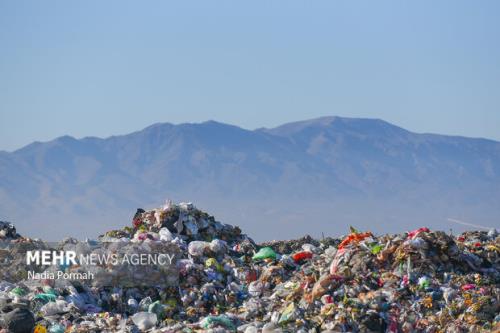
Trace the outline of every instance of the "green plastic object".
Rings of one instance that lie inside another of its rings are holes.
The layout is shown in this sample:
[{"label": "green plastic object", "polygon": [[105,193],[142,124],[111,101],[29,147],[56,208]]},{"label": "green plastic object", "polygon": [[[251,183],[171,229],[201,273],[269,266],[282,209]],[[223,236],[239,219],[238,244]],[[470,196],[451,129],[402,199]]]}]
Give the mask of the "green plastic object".
[{"label": "green plastic object", "polygon": [[375,255],[379,253],[384,247],[383,245],[379,244],[374,244],[373,246],[372,244],[370,251],[371,249],[371,253]]},{"label": "green plastic object", "polygon": [[352,226],[348,227],[350,228],[350,232],[354,234],[358,234],[361,232]]},{"label": "green plastic object", "polygon": [[11,292],[16,295],[18,296],[22,296],[26,295],[26,290],[24,290],[24,289],[20,287],[15,287],[17,288],[12,289]]},{"label": "green plastic object", "polygon": [[214,325],[219,325],[223,326],[227,329],[231,330],[236,331],[236,328],[230,318],[225,315],[221,315],[219,316],[208,316],[206,317],[200,322],[200,326],[204,328],[204,329],[208,329]]},{"label": "green plastic object", "polygon": [[151,303],[148,308],[148,312],[156,314],[158,318],[163,319],[165,314],[164,308],[166,308],[158,301],[154,301],[156,302]]},{"label": "green plastic object", "polygon": [[45,303],[51,302],[55,302],[56,300],[56,295],[51,293],[43,293],[35,295],[34,299],[38,300],[42,300]]},{"label": "green plastic object", "polygon": [[421,289],[425,289],[429,288],[430,284],[430,279],[425,276],[424,276],[420,278],[419,277],[418,284],[420,288]]},{"label": "green plastic object", "polygon": [[261,248],[253,257],[253,260],[276,259],[276,253],[272,248],[268,247],[263,247],[265,248]]},{"label": "green plastic object", "polygon": [[54,289],[52,287],[48,286],[43,286],[43,289],[44,293],[47,293],[56,295],[56,293]]}]

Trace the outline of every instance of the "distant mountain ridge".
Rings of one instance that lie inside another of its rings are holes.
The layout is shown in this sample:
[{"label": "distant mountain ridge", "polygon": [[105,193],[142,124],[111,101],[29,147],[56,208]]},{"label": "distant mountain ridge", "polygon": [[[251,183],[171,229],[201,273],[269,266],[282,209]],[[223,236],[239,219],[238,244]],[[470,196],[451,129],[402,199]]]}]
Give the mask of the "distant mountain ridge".
[{"label": "distant mountain ridge", "polygon": [[65,235],[92,234],[127,224],[136,207],[160,205],[162,199],[189,200],[215,214],[222,221],[243,226],[248,233],[258,239],[293,237],[305,234],[338,234],[346,231],[346,225],[351,224],[376,231],[399,231],[422,225],[438,228],[462,230],[463,226],[450,223],[447,218],[463,219],[480,225],[499,227],[500,220],[500,141],[428,134],[416,134],[381,120],[334,117],[324,117],[284,125],[270,129],[249,130],[213,121],[196,124],[155,124],[137,132],[103,139],[92,137],[80,139],[64,136],[45,143],[36,142],[10,153],[0,151],[0,218],[16,222],[22,234],[54,239]]}]

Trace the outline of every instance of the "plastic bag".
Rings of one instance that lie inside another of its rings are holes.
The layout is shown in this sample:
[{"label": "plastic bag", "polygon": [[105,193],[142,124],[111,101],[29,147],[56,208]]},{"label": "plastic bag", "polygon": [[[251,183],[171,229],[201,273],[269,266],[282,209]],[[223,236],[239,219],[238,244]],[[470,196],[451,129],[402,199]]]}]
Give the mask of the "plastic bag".
[{"label": "plastic bag", "polygon": [[254,255],[252,259],[255,260],[274,259],[276,259],[277,256],[275,251],[270,247],[263,247]]},{"label": "plastic bag", "polygon": [[224,315],[219,315],[221,316],[208,316],[203,319],[200,323],[200,326],[205,329],[208,329],[214,326],[218,326],[219,325],[231,330],[235,330],[236,328],[232,321],[228,316]]},{"label": "plastic bag", "polygon": [[131,318],[134,324],[141,330],[147,330],[155,326],[157,322],[157,316],[155,313],[143,312],[139,312],[135,314],[131,317]]},{"label": "plastic bag", "polygon": [[189,243],[188,248],[188,253],[192,256],[196,257],[201,256],[205,253],[206,250],[210,248],[210,243],[202,241],[193,241]]}]

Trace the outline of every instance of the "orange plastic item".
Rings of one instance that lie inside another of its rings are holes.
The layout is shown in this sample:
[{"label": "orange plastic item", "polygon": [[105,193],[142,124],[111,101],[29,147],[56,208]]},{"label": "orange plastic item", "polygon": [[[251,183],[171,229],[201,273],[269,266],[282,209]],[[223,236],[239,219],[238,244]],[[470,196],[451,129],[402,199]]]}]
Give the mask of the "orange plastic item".
[{"label": "orange plastic item", "polygon": [[34,329],[33,333],[47,333],[47,329],[43,326],[41,325],[37,325]]},{"label": "orange plastic item", "polygon": [[338,249],[342,249],[350,244],[354,242],[359,242],[369,237],[371,237],[374,235],[370,232],[367,232],[363,233],[353,233],[348,236],[342,241],[338,247]]}]

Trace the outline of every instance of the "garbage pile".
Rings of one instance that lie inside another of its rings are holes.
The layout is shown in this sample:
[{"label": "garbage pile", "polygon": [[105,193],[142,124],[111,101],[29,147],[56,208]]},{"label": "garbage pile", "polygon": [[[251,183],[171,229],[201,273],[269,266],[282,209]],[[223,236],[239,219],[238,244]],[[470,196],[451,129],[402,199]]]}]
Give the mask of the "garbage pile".
[{"label": "garbage pile", "polygon": [[[374,235],[370,232],[351,229],[348,235],[338,238],[314,239],[308,236],[298,240],[280,241],[257,244],[237,227],[221,223],[191,204],[167,202],[163,207],[148,211],[138,209],[129,227],[111,231],[99,237],[96,243],[144,244],[148,246],[159,243],[177,247],[180,254],[177,259],[178,279],[176,285],[122,286],[74,281],[36,281],[2,273],[0,287],[0,332],[35,332],[39,333],[86,332],[347,332],[491,332],[500,330],[500,237],[496,231],[472,231],[456,236],[423,228],[397,235]],[[0,255],[22,263],[21,252],[12,253],[15,244],[43,244],[43,242],[19,236],[11,224],[1,223],[0,228]]]},{"label": "garbage pile", "polygon": [[16,231],[16,230],[15,226],[11,223],[3,221],[0,221],[0,241],[4,239],[16,239],[20,237],[20,236]]}]

